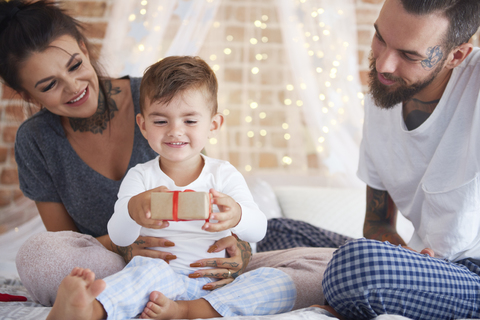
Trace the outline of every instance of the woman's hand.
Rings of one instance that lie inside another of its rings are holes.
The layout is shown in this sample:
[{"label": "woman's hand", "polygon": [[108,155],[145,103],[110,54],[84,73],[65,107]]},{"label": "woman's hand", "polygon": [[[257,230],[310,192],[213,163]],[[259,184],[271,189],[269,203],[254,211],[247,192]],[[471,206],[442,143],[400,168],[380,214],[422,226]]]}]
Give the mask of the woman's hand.
[{"label": "woman's hand", "polygon": [[169,190],[165,186],[161,186],[156,188],[143,192],[131,198],[128,203],[128,211],[131,218],[139,225],[148,228],[157,229],[161,229],[169,226],[168,221],[158,220],[151,218],[151,192],[166,192]]},{"label": "woman's hand", "polygon": [[204,269],[196,271],[188,276],[191,278],[209,277],[221,279],[217,281],[209,283],[203,286],[203,289],[207,290],[211,290],[222,287],[231,282],[236,278],[243,273],[251,259],[251,248],[249,243],[238,239],[232,235],[214,242],[216,243],[209,248],[208,252],[219,252],[225,249],[229,258],[225,258],[203,259],[191,264],[190,267],[212,267],[212,269]]},{"label": "woman's hand", "polygon": [[159,250],[150,249],[148,248],[157,247],[163,247],[167,248],[175,245],[173,242],[160,238],[145,236],[141,236],[131,245],[126,247],[122,247],[118,246],[111,242],[112,251],[117,253],[123,257],[127,264],[134,256],[142,256],[146,257],[162,259],[168,263],[169,261],[177,258],[176,256],[168,252],[158,251]]},{"label": "woman's hand", "polygon": [[232,198],[225,194],[219,192],[213,189],[210,189],[210,192],[213,196],[213,204],[216,204],[218,207],[220,212],[213,213],[209,216],[211,220],[217,220],[218,222],[214,223],[206,222],[202,228],[203,230],[211,232],[217,232],[230,229],[236,226],[240,221],[242,213],[240,205]]}]

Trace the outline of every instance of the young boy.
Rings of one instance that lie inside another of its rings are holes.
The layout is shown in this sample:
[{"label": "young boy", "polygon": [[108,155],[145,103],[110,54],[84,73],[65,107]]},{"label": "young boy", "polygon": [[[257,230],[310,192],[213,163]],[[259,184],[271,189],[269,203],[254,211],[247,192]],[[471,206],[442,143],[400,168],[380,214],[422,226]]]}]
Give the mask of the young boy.
[{"label": "young boy", "polygon": [[[177,258],[168,263],[162,260],[136,256],[122,271],[103,280],[95,280],[92,271],[77,268],[61,283],[49,320],[74,316],[79,319],[99,319],[107,317],[114,319],[132,318],[141,313],[141,318],[168,319],[191,319],[223,316],[271,314],[289,311],[295,302],[296,290],[290,277],[278,269],[262,268],[241,275],[228,285],[210,292],[201,288],[212,279],[206,278],[191,279],[187,276],[192,270],[189,264],[208,255],[207,250],[216,241],[234,232],[244,241],[257,242],[264,237],[266,230],[266,218],[255,203],[241,174],[228,162],[210,158],[200,154],[209,139],[217,134],[223,123],[223,116],[217,112],[217,82],[214,73],[204,61],[196,57],[167,57],[147,69],[142,80],[140,92],[141,114],[137,115],[137,123],[150,145],[159,155],[156,159],[132,168],[125,177],[120,188],[114,213],[108,225],[109,234],[113,242],[120,246],[130,245],[141,235],[161,237],[173,241],[175,245],[171,251]],[[212,193],[214,205],[218,207],[209,217],[216,222],[190,221],[169,222],[151,219],[150,206],[151,192],[156,191],[182,191],[188,189]],[[225,257],[224,251],[215,254]]]}]

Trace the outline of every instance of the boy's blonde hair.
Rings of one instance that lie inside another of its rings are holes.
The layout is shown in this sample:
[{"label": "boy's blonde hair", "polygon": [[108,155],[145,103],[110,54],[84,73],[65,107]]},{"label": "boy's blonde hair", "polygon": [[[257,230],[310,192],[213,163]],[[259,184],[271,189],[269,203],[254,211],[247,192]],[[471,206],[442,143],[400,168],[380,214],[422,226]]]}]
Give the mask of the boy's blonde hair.
[{"label": "boy's blonde hair", "polygon": [[176,95],[181,94],[187,90],[192,89],[202,90],[206,99],[207,103],[210,103],[212,110],[212,115],[216,115],[218,107],[217,98],[218,85],[216,77],[213,71],[206,62],[199,57],[187,56],[171,56],[163,59],[147,68],[144,73],[140,88],[140,104],[142,115],[144,111],[147,97],[151,102],[158,102],[168,104]]}]

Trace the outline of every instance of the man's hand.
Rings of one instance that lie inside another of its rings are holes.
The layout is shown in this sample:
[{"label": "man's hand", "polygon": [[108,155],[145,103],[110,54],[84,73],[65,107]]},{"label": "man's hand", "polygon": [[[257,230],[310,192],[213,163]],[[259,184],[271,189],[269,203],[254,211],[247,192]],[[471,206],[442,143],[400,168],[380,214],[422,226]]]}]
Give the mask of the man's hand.
[{"label": "man's hand", "polygon": [[251,259],[251,248],[249,243],[238,239],[234,236],[231,236],[218,240],[214,245],[210,247],[209,252],[218,252],[226,249],[229,258],[225,258],[203,259],[191,264],[190,267],[212,267],[212,269],[204,269],[195,271],[194,273],[189,275],[190,278],[209,277],[221,279],[204,285],[203,289],[207,290],[211,290],[222,287],[231,282],[237,277],[243,273]]},{"label": "man's hand", "polygon": [[[421,254],[425,254],[428,255],[433,258],[434,256],[434,251],[430,248],[426,248],[422,250],[419,253]],[[401,246],[404,248],[418,253],[418,252],[418,251],[415,250],[410,247],[406,246]]]}]

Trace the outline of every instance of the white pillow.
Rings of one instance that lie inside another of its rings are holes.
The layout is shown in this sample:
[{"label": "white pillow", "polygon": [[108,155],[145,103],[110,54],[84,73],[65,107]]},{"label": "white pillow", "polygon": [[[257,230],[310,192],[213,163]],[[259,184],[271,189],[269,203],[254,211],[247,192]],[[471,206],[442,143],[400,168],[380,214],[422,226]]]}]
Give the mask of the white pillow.
[{"label": "white pillow", "polygon": [[[355,238],[363,237],[363,225],[365,216],[366,202],[366,192],[365,188],[340,188],[318,187],[281,186],[273,188],[280,205],[284,216],[288,218],[304,221],[321,228],[332,231]],[[399,212],[397,220],[397,228],[398,232],[407,243],[410,239],[413,232],[413,225],[404,217]]]},{"label": "white pillow", "polygon": [[247,184],[251,192],[255,202],[256,202],[262,212],[266,215],[267,219],[277,218],[282,217],[282,211],[280,207],[275,193],[270,185],[265,181],[259,178],[251,176],[246,177]]}]

